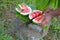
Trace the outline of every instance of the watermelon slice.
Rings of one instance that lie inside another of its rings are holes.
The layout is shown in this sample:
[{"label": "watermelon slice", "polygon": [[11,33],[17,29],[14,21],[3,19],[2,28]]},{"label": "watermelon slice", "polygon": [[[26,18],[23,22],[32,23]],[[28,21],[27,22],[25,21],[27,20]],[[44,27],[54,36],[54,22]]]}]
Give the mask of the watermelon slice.
[{"label": "watermelon slice", "polygon": [[45,15],[41,15],[32,20],[34,23],[41,23],[42,19],[42,17]]},{"label": "watermelon slice", "polygon": [[33,10],[33,12],[29,14],[29,19],[33,19],[35,17],[39,15],[42,15],[42,11],[37,10]]},{"label": "watermelon slice", "polygon": [[16,8],[16,12],[17,10],[20,14],[25,15],[27,15],[31,13],[32,11],[32,9],[28,6],[24,4],[19,5],[21,4],[19,4],[17,5],[21,8],[20,9]]},{"label": "watermelon slice", "polygon": [[[29,19],[33,19],[32,21],[36,23],[40,23],[42,19],[42,16],[44,16],[44,14],[42,14],[42,11],[39,10],[33,10],[33,12],[31,14],[29,14]],[[36,17],[36,18],[35,18]],[[33,18],[34,18],[34,19]]]}]

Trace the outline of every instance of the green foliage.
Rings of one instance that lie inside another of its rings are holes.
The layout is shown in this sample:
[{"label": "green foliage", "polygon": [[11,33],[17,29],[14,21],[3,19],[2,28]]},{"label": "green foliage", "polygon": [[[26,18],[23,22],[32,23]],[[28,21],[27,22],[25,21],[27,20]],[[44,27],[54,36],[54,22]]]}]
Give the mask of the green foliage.
[{"label": "green foliage", "polygon": [[17,12],[16,15],[17,17],[21,18],[22,21],[25,22],[29,20],[28,15],[27,16],[21,15],[21,14]]},{"label": "green foliage", "polygon": [[58,0],[58,7],[60,7],[60,0]]},{"label": "green foliage", "polygon": [[41,36],[40,39],[40,40],[44,40]]},{"label": "green foliage", "polygon": [[54,18],[51,22],[50,26],[55,29],[60,29],[60,25],[56,22],[58,21],[57,18]]},{"label": "green foliage", "polygon": [[13,40],[13,38],[11,36],[4,34],[5,28],[4,27],[4,23],[5,19],[4,21],[0,21],[0,40]]},{"label": "green foliage", "polygon": [[53,33],[57,33],[60,29],[60,25],[56,22],[58,21],[57,18],[54,18],[51,23],[50,25],[51,29],[55,32]]},{"label": "green foliage", "polygon": [[51,24],[51,27],[54,27],[57,20],[57,18],[54,18],[51,22],[50,26]]},{"label": "green foliage", "polygon": [[0,40],[12,40],[14,39],[10,36],[5,34],[5,36],[2,32],[0,35]]},{"label": "green foliage", "polygon": [[47,6],[55,10],[57,7],[58,9],[58,0],[50,0],[49,6]]},{"label": "green foliage", "polygon": [[37,9],[42,10],[46,8],[48,4],[49,0],[37,0],[39,1],[35,0],[33,1],[35,1],[34,4],[35,5]]}]

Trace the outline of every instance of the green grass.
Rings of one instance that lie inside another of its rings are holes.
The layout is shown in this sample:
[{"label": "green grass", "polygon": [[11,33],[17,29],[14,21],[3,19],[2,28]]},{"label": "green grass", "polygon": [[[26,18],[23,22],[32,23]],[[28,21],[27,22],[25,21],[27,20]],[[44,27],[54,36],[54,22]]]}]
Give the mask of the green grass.
[{"label": "green grass", "polygon": [[1,21],[0,22],[0,40],[13,40],[13,38],[11,36],[4,33],[5,29],[4,26],[4,22],[5,20]]}]

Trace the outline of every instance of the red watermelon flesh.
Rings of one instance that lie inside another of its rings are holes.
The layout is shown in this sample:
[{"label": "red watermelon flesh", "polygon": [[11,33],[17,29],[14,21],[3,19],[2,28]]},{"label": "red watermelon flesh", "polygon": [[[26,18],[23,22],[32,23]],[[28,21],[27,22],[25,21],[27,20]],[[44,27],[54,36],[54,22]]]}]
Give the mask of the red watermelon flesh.
[{"label": "red watermelon flesh", "polygon": [[17,5],[21,8],[16,8],[16,11],[23,15],[27,15],[31,13],[32,11],[32,9],[27,5],[23,4],[19,4]]},{"label": "red watermelon flesh", "polygon": [[21,5],[21,12],[25,13],[30,11],[29,7],[25,5],[21,4],[20,7]]},{"label": "red watermelon flesh", "polygon": [[37,21],[39,21],[42,17],[43,16],[39,16],[34,19]]},{"label": "red watermelon flesh", "polygon": [[33,11],[30,15],[29,13],[29,18],[34,20],[31,20],[35,23],[41,23],[42,19],[44,15],[43,13],[42,15],[42,11],[38,10],[33,10]]},{"label": "red watermelon flesh", "polygon": [[41,23],[42,19],[42,17],[45,15],[41,15],[32,20],[33,22],[37,23]]},{"label": "red watermelon flesh", "polygon": [[32,19],[40,15],[42,15],[42,11],[37,10],[33,10],[33,11],[30,15],[29,13],[29,18]]}]

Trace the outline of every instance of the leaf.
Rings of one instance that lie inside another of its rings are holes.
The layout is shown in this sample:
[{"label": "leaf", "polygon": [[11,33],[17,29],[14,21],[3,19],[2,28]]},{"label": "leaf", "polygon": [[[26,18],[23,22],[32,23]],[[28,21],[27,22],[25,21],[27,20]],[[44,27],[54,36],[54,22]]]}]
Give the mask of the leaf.
[{"label": "leaf", "polygon": [[40,10],[45,10],[43,9],[50,8],[54,9],[58,8],[58,0],[33,0],[35,1],[34,5],[36,5],[36,8]]},{"label": "leaf", "polygon": [[60,0],[58,0],[58,7],[60,7]]},{"label": "leaf", "polygon": [[30,6],[32,10],[36,10],[36,6],[33,4],[29,5],[29,8]]},{"label": "leaf", "polygon": [[50,0],[50,2],[48,6],[49,7],[55,10],[57,7],[58,9],[58,0]]},{"label": "leaf", "polygon": [[20,18],[21,18],[22,22],[25,22],[29,20],[28,15],[27,16],[23,15],[19,14],[21,13],[16,12],[16,16]]},{"label": "leaf", "polygon": [[49,1],[50,0],[33,0],[36,2],[34,3],[36,7],[38,10],[42,10],[45,9]]}]

